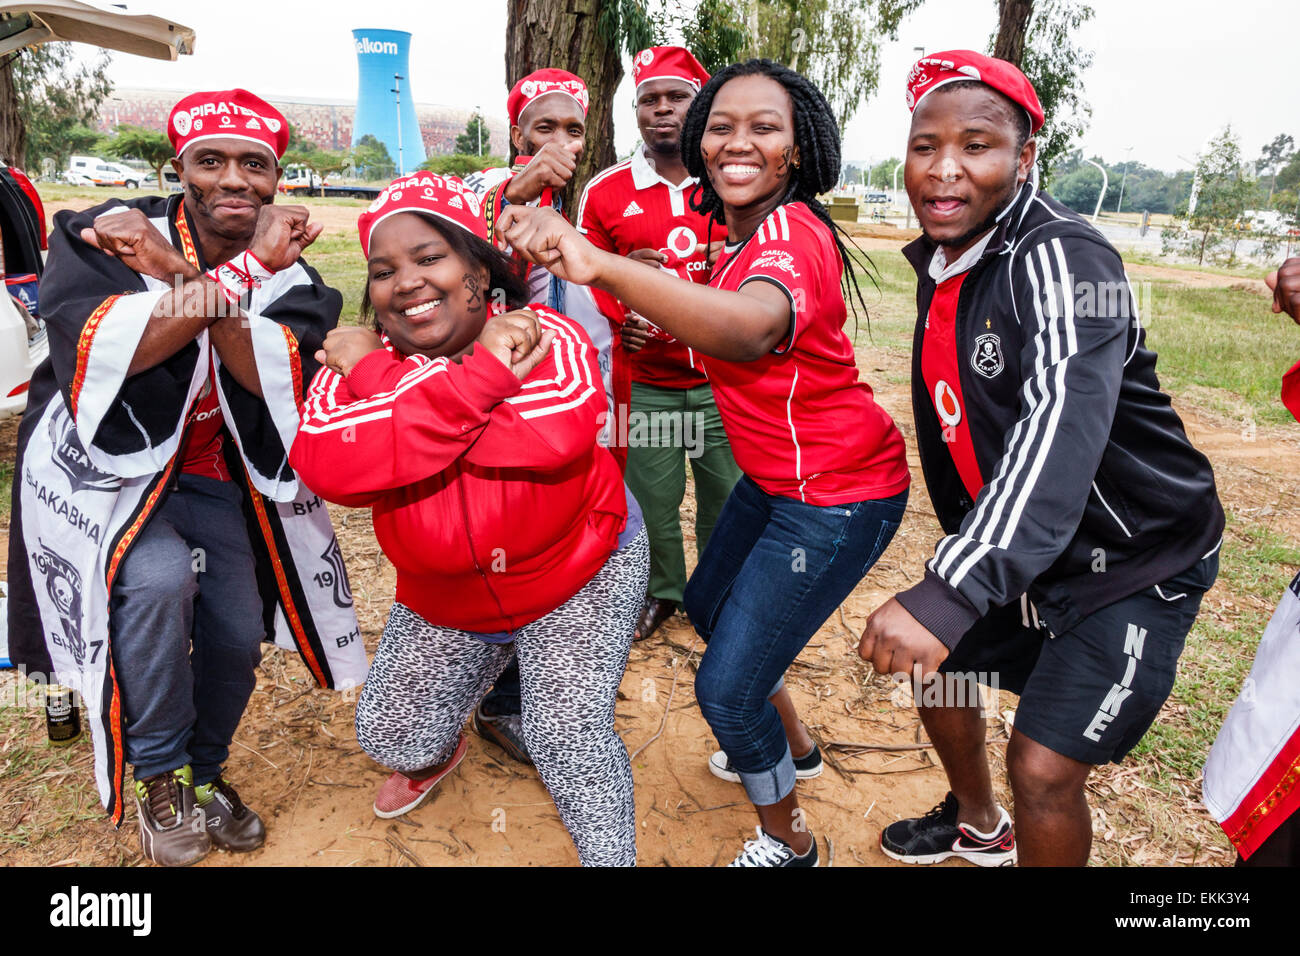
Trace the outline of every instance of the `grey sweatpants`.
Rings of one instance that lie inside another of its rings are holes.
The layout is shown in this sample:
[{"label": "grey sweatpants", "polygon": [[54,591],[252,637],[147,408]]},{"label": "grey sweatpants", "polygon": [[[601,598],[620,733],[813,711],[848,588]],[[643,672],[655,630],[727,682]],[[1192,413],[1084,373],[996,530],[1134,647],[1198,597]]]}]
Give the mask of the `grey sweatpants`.
[{"label": "grey sweatpants", "polygon": [[[635,813],[632,776],[627,752],[614,727],[615,697],[627,662],[632,636],[648,580],[649,548],[644,528],[580,590],[560,607],[518,631],[512,644],[519,658],[523,731],[528,751],[573,840],[582,865],[633,865],[635,861]],[[511,658],[511,643],[487,643],[462,630],[433,625],[399,602],[394,604],[358,704],[356,718],[357,743],[375,760],[398,771],[413,772],[441,763],[453,754],[465,722]]]}]

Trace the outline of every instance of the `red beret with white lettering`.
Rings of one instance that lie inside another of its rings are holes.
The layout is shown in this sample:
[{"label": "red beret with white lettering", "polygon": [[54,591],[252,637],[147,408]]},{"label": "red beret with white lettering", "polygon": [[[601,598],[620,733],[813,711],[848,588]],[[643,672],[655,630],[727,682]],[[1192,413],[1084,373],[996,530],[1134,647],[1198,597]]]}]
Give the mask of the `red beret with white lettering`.
[{"label": "red beret with white lettering", "polygon": [[281,112],[262,99],[242,88],[223,91],[197,92],[189,95],[176,104],[168,118],[167,133],[178,157],[189,145],[206,139],[231,138],[252,141],[269,149],[277,160],[284,154],[289,142],[289,126]]},{"label": "red beret with white lettering", "polygon": [[684,81],[698,91],[711,77],[690,51],[682,47],[672,46],[659,46],[645,49],[637,53],[633,59],[633,77],[635,87],[639,89],[641,84],[650,80],[670,78]]},{"label": "red beret with white lettering", "polygon": [[414,174],[396,179],[385,188],[378,197],[358,219],[359,237],[363,253],[367,258],[371,234],[378,224],[393,215],[404,212],[414,212],[429,217],[435,217],[464,229],[480,239],[487,241],[487,230],[477,195],[459,177],[438,175],[427,171],[421,171]]},{"label": "red beret with white lettering", "polygon": [[542,69],[529,74],[516,83],[509,93],[507,100],[507,109],[511,125],[518,125],[520,116],[525,108],[533,101],[539,97],[549,93],[560,92],[572,97],[580,106],[585,117],[588,109],[589,101],[588,89],[584,81],[575,75],[564,70],[556,69]]},{"label": "red beret with white lettering", "polygon": [[977,81],[989,86],[1006,96],[1025,110],[1029,117],[1031,133],[1037,132],[1043,124],[1045,116],[1034,87],[1021,70],[1009,62],[966,50],[951,50],[920,58],[912,67],[907,78],[906,100],[909,110],[914,111],[917,105],[927,94],[951,82],[964,81]]}]

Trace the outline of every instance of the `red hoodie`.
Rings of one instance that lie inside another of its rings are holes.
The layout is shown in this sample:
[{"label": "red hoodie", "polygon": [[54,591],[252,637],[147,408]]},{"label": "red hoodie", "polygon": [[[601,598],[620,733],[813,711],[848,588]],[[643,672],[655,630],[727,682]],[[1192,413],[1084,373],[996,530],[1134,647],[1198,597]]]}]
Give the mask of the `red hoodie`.
[{"label": "red hoodie", "polygon": [[594,346],[577,322],[533,304],[543,328],[557,332],[549,354],[522,383],[499,359],[477,346],[458,362],[379,350],[359,361],[347,378],[323,367],[311,382],[289,461],[304,482],[324,498],[351,507],[371,505],[378,542],[398,571],[396,599],[433,624],[481,633],[512,632],[554,610],[584,586],[606,562],[626,521],[626,501],[619,469],[610,453],[595,442],[608,408]]}]

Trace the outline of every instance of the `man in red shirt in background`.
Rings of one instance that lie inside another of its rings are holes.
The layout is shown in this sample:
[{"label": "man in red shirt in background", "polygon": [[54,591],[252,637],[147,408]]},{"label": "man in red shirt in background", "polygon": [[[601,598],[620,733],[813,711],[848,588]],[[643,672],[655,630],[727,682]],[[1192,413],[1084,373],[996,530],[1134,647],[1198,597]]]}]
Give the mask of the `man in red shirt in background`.
[{"label": "man in red shirt in background", "polygon": [[[687,578],[679,511],[686,487],[686,458],[690,459],[695,482],[697,555],[702,554],[722,506],[740,474],[725,435],[708,381],[694,352],[599,289],[593,291],[598,305],[614,325],[621,325],[621,344],[614,348],[614,384],[617,408],[612,446],[626,446],[626,482],[642,508],[651,542],[651,577],[635,640],[648,637],[679,608]],[[634,56],[635,111],[643,142],[630,158],[597,174],[587,185],[579,205],[577,227],[596,247],[629,256],[704,285],[709,279],[710,220],[689,205],[697,181],[688,175],[680,154],[680,125],[697,92],[710,77],[692,54],[682,47],[651,47]]]}]

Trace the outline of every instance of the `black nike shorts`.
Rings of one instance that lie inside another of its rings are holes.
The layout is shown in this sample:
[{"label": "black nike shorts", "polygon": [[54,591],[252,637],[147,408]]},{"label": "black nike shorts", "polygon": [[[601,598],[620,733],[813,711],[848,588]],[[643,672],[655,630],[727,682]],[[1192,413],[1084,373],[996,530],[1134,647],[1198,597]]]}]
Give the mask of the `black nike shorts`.
[{"label": "black nike shorts", "polygon": [[1056,752],[1092,765],[1121,761],[1145,735],[1174,686],[1177,663],[1205,592],[1213,585],[1218,571],[1218,550],[1182,573],[1092,613],[1067,632],[1054,636],[1037,620],[1031,606],[1018,603],[993,609],[972,627],[940,668],[942,673],[971,675],[979,683],[1020,694],[1013,729]]}]

